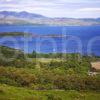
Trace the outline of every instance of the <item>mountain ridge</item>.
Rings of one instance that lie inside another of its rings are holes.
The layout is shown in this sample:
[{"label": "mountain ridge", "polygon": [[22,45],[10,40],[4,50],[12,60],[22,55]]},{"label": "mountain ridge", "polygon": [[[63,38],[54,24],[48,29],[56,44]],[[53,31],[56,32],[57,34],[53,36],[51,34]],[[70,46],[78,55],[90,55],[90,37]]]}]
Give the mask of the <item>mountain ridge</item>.
[{"label": "mountain ridge", "polygon": [[81,25],[79,26],[84,25],[82,26],[91,25],[100,25],[100,18],[64,18],[66,17],[58,18],[52,18],[44,16],[39,14],[31,13],[24,11],[20,12],[8,11],[0,11],[0,24],[27,24],[42,25],[58,25],[62,26],[71,25]]},{"label": "mountain ridge", "polygon": [[46,17],[39,14],[27,13],[29,12],[24,11],[20,12],[8,11],[0,11],[0,14],[7,16],[11,16],[20,17],[24,18],[22,17],[31,18],[29,17],[33,18],[36,17],[40,18],[43,17],[41,18]]}]

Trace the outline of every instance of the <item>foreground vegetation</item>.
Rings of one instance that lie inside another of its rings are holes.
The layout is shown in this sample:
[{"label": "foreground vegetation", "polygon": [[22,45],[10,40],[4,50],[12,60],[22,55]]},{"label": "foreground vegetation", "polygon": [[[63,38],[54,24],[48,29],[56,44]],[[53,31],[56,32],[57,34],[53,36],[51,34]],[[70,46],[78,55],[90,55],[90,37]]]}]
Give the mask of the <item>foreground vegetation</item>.
[{"label": "foreground vegetation", "polygon": [[[100,76],[99,72],[97,75],[92,76],[88,75],[88,73],[91,69],[91,61],[99,61],[100,57],[94,57],[82,56],[79,54],[62,54],[67,56],[66,57],[62,59],[62,55],[61,53],[53,54],[39,54],[35,52],[31,54],[24,54],[22,51],[9,48],[1,45],[0,50],[2,52],[0,55],[0,100],[97,100],[100,96]],[[12,59],[15,53],[17,54],[16,58]],[[31,59],[30,61],[26,59],[26,56]],[[3,59],[5,58],[9,60],[7,60]],[[78,58],[80,58],[81,57],[80,61]]]},{"label": "foreground vegetation", "polygon": [[16,87],[10,86],[3,84],[1,85],[0,86],[0,100],[98,100],[99,97],[100,99],[100,95],[99,92],[95,92],[91,91],[93,92],[88,91],[82,92],[83,91],[79,92],[74,90],[67,91],[51,90],[40,91],[32,90],[25,88]]}]

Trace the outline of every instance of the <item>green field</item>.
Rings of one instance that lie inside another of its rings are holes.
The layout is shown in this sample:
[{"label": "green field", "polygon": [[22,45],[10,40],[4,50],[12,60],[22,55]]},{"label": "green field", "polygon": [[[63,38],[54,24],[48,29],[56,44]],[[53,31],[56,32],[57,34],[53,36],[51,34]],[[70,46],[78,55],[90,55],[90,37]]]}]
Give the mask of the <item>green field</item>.
[{"label": "green field", "polygon": [[3,84],[4,85],[0,85],[0,100],[99,100],[100,96],[99,92],[78,92],[73,90],[67,91],[50,90],[46,91],[40,91],[32,90],[25,88],[16,87],[10,86]]}]

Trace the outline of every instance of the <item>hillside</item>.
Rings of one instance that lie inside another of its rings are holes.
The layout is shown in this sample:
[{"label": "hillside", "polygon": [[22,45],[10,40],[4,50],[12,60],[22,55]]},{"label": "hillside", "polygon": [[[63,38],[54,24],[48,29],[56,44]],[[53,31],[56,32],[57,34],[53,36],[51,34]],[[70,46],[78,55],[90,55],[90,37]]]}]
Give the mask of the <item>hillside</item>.
[{"label": "hillside", "polygon": [[99,92],[89,92],[91,91],[87,92],[83,92],[71,91],[36,91],[24,88],[20,88],[6,85],[5,84],[1,85],[0,83],[0,100],[84,100],[85,97],[85,100],[98,100],[99,97],[100,99],[100,95]]},{"label": "hillside", "polygon": [[[80,61],[76,58],[79,57],[79,54],[66,54],[64,55],[68,58],[64,59],[61,59],[61,54],[47,54],[36,53],[35,51],[31,54],[24,54],[28,56],[27,57],[31,58],[31,60],[28,60],[23,57],[23,53],[22,51],[7,47],[3,46],[0,46],[0,51],[1,49],[0,56],[0,100],[68,100],[66,99],[71,100],[98,100],[98,99],[100,96],[100,91],[99,93],[100,87],[100,75],[90,76],[88,74],[89,69],[90,71],[90,67],[91,67],[89,58],[85,56],[82,57],[81,61]],[[13,59],[10,61],[9,62],[7,61],[9,59],[15,54],[13,53],[18,53],[18,54],[17,58]],[[8,59],[6,61],[4,58],[4,56]],[[2,55],[3,53],[3,57]],[[37,56],[37,60],[36,58]]]},{"label": "hillside", "polygon": [[36,14],[25,12],[15,12],[1,11],[0,14],[0,24],[26,24],[41,25],[54,25],[61,26],[76,25],[74,26],[78,25],[81,26],[96,25],[100,25],[100,18],[95,19],[89,18],[84,19],[80,19],[76,18],[78,19],[72,18],[49,18],[42,15]]}]

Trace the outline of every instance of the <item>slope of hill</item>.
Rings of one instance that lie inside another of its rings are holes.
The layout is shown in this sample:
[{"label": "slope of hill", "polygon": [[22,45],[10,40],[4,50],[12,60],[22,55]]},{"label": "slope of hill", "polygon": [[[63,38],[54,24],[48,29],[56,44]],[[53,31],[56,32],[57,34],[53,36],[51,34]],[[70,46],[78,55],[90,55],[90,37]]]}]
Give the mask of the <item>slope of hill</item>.
[{"label": "slope of hill", "polygon": [[100,25],[100,18],[95,19],[91,18],[80,19],[70,18],[50,18],[37,14],[30,13],[26,12],[22,11],[24,12],[15,12],[1,11],[0,14],[0,24],[26,24],[41,25],[55,25],[59,26],[57,25],[61,26],[74,25],[84,26],[93,25]]},{"label": "slope of hill", "polygon": [[37,14],[29,13],[25,11],[21,12],[14,12],[8,11],[10,12],[6,11],[2,11],[1,13],[0,11],[0,15],[3,15],[3,17],[7,17],[11,16],[19,18],[44,18],[44,16]]},{"label": "slope of hill", "polygon": [[44,91],[36,91],[25,88],[11,86],[3,84],[1,85],[0,83],[0,100],[84,100],[85,97],[85,100],[98,100],[99,97],[100,99],[100,95],[99,92],[89,92],[91,91],[87,92],[83,92],[71,91],[58,91],[60,90],[56,91],[52,91],[54,90],[50,91],[51,90]]}]

